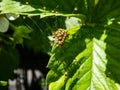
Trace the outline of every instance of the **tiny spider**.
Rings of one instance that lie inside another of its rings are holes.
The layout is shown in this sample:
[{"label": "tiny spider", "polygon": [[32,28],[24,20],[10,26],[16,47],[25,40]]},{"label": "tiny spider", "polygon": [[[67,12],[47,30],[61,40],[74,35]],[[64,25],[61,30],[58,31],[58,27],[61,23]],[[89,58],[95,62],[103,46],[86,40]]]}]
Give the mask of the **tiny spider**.
[{"label": "tiny spider", "polygon": [[54,33],[53,33],[52,37],[56,39],[56,42],[57,46],[62,46],[65,40],[68,36],[68,34],[65,30],[60,28],[61,29],[59,29]]}]

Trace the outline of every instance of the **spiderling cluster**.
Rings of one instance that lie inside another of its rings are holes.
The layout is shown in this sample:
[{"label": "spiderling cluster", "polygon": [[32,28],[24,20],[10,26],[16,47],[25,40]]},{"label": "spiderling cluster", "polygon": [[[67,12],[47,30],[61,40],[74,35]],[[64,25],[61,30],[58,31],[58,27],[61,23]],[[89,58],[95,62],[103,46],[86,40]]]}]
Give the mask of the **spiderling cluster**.
[{"label": "spiderling cluster", "polygon": [[65,40],[68,36],[68,33],[63,29],[59,28],[55,33],[53,33],[52,37],[56,39],[56,42],[57,46],[62,46]]}]

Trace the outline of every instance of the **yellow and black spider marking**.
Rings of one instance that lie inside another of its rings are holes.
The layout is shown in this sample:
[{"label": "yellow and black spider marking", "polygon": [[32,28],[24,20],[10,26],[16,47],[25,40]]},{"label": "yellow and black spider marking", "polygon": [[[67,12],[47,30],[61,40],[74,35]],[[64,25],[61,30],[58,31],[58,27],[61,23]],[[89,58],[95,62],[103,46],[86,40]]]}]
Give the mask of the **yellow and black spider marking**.
[{"label": "yellow and black spider marking", "polygon": [[57,46],[62,46],[65,40],[68,36],[67,30],[66,32],[64,29],[59,28],[55,33],[53,33],[52,37],[56,39],[56,42]]}]

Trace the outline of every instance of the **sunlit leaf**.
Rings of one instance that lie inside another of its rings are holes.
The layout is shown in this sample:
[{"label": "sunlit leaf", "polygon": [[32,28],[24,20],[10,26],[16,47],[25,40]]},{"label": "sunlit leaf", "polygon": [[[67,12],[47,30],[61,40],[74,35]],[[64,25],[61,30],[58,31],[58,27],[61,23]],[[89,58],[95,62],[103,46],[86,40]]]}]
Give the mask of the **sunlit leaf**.
[{"label": "sunlit leaf", "polygon": [[[26,39],[30,39],[29,34],[31,32],[30,28],[29,30],[26,26],[17,26],[19,27],[14,26],[13,30],[14,28],[14,32],[13,36],[15,44],[23,44],[23,39],[26,38]],[[12,26],[13,26],[13,25],[12,24]]]},{"label": "sunlit leaf", "polygon": [[7,82],[5,81],[0,81],[0,86],[7,86]]},{"label": "sunlit leaf", "polygon": [[[64,90],[86,90],[86,89],[90,89],[90,90],[117,90],[117,86],[115,85],[115,82],[111,81],[110,79],[107,79],[107,77],[105,73],[106,70],[106,66],[108,61],[107,55],[105,51],[108,48],[105,41],[105,39],[107,38],[107,34],[105,33],[106,31],[103,32],[103,34],[100,36],[100,39],[93,38],[92,40],[87,38],[85,39],[86,47],[82,52],[81,49],[79,47],[83,48],[83,47],[81,47],[83,43],[83,39],[81,38],[81,42],[79,42],[79,40],[80,38],[77,37],[77,39],[76,40],[74,39],[75,37],[73,37],[71,39],[68,39],[68,41],[66,40],[66,41],[62,47],[58,47],[55,49],[55,46],[53,50],[53,53],[52,56],[48,64],[48,67],[51,68],[54,71],[54,73],[49,73],[47,77],[49,83],[51,80],[50,89],[52,87],[52,89],[59,90],[59,89],[55,89],[59,87],[59,84],[56,83],[59,82],[59,78],[62,78],[63,76],[62,75],[65,75],[65,73],[67,72],[66,78],[65,81],[64,81],[66,85],[65,86],[61,86],[65,88],[60,89],[61,90],[64,89]],[[52,78],[52,75],[53,75],[53,78],[56,73],[57,77],[56,79],[49,79]],[[72,43],[71,46],[67,46],[67,43],[70,43],[71,42]],[[74,36],[77,35],[77,34],[79,30],[77,32],[73,34]],[[71,32],[75,30],[73,29]],[[58,85],[58,87],[56,86],[56,84]],[[72,41],[71,39],[73,39]],[[76,50],[75,48],[77,48]],[[66,55],[65,53],[67,53]],[[52,87],[53,85],[54,87]],[[54,88],[56,86],[56,88]],[[82,30],[82,29],[79,29]],[[55,84],[55,86],[54,85]]]},{"label": "sunlit leaf", "polygon": [[[69,16],[67,17],[72,16],[77,16],[82,18],[86,18],[85,17],[84,15],[79,13],[80,14],[68,13],[64,14],[59,11],[64,11],[63,10],[61,10],[61,6],[62,7],[67,10],[65,10],[66,12],[69,12],[70,11],[71,10],[75,11],[74,10],[75,7],[71,8],[72,7],[68,8],[65,6],[63,6],[61,5],[66,3],[67,5],[67,2],[59,1],[55,2],[57,1],[50,1],[52,0],[46,1],[39,1],[41,2],[35,1],[37,2],[36,4],[34,0],[33,2],[32,0],[27,2],[20,0],[22,1],[14,0],[2,0],[2,2],[0,2],[0,8],[1,14],[11,13],[16,14],[20,14],[24,15],[33,16],[40,15],[41,18],[49,16],[67,16],[65,17]],[[75,2],[72,1],[69,3],[73,4],[74,3],[75,5]],[[69,8],[70,10],[69,11],[68,10]]]},{"label": "sunlit leaf", "polygon": [[9,22],[4,16],[0,16],[0,32],[3,32],[4,33],[5,31],[6,33],[9,27]]}]

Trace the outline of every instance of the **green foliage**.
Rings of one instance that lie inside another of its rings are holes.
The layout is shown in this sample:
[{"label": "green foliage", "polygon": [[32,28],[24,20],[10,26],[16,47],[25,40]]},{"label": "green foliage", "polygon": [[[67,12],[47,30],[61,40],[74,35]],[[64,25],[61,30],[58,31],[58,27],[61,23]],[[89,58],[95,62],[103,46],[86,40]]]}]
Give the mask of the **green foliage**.
[{"label": "green foliage", "polygon": [[1,71],[0,76],[0,82],[1,80],[5,81],[6,80],[7,82],[8,79],[13,77],[12,74],[13,74],[13,70],[18,67],[19,61],[19,56],[17,50],[13,48],[10,48],[10,46],[6,46],[5,48],[5,44],[4,46],[1,46],[0,49],[0,73]]},{"label": "green foliage", "polygon": [[0,85],[2,86],[6,86],[7,84],[7,82],[5,81],[0,81]]},{"label": "green foliage", "polygon": [[23,38],[30,39],[29,35],[28,35],[31,31],[25,26],[20,26],[16,27],[12,25],[10,26],[13,26],[14,30],[13,36],[15,44],[23,44]]},{"label": "green foliage", "polygon": [[[52,69],[48,74],[47,79],[47,80],[49,84],[50,90],[62,90],[61,87],[65,90],[88,90],[86,89],[95,90],[116,90],[120,89],[116,86],[115,82],[120,84],[119,79],[119,72],[118,68],[120,68],[119,65],[119,57],[118,55],[120,54],[119,45],[120,44],[119,37],[120,36],[119,27],[120,25],[115,21],[116,17],[120,16],[118,11],[114,10],[116,9],[111,8],[113,1],[109,1],[107,5],[105,3],[107,2],[103,1],[99,1],[97,4],[93,5],[93,0],[86,1],[85,7],[87,8],[86,17],[88,17],[86,21],[85,20],[85,25],[82,25],[80,29],[77,30],[79,31],[73,34],[75,36],[70,39],[69,39],[71,36],[72,31],[73,31],[74,32],[74,29],[71,31],[71,30],[68,29],[68,33],[70,31],[71,33],[69,33],[69,37],[64,43],[62,47],[56,47],[54,46],[52,51],[52,55],[48,64],[48,67]],[[118,3],[114,3],[117,4],[113,7],[119,8],[116,10],[119,10],[120,8],[118,7],[120,4],[117,0]],[[99,11],[101,10],[96,10],[99,9],[104,10],[100,12]],[[63,84],[61,84],[61,79]],[[101,9],[102,8],[107,8],[105,9]],[[62,77],[64,77],[64,81],[63,79]],[[96,15],[98,16],[93,16]],[[52,78],[55,77],[54,79]]]},{"label": "green foliage", "polygon": [[9,22],[4,16],[0,16],[0,32],[4,32],[3,33],[7,31],[9,27]]},{"label": "green foliage", "polygon": [[[50,45],[50,41],[48,38],[51,34],[59,28],[66,28],[67,33],[69,34],[67,38],[61,47],[54,44],[52,48],[50,61],[48,63],[48,67],[50,70],[47,75],[46,79],[49,86],[49,90],[88,90],[86,89],[93,90],[119,90],[120,88],[119,83],[120,85],[120,77],[119,79],[120,73],[119,71],[120,67],[119,57],[120,51],[120,10],[120,0],[68,0],[70,1],[64,0],[55,0],[57,1],[49,0],[45,1],[45,0],[38,1],[34,0],[30,0],[25,2],[24,0],[18,1],[20,0],[3,0],[0,5],[1,14],[11,13],[24,15],[31,16],[36,16],[34,17],[26,17],[26,19],[22,19],[22,22],[17,19],[15,21],[19,23],[25,23],[22,25],[16,25],[13,21],[11,25],[14,33],[9,36],[4,36],[8,38],[8,40],[10,36],[13,40],[9,43],[23,44],[30,48],[34,49],[36,51],[43,51],[47,53],[50,52],[51,47]],[[55,19],[59,19],[57,21],[60,25],[55,26]],[[63,22],[60,21],[62,20],[66,23],[62,26]],[[2,32],[2,40],[4,35],[3,33]],[[37,17],[38,14],[41,17]],[[21,17],[18,18],[21,19]],[[2,30],[3,31],[6,29]]]}]

